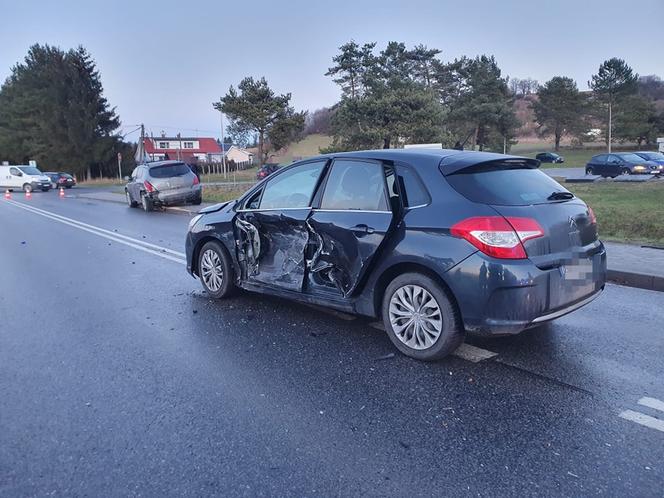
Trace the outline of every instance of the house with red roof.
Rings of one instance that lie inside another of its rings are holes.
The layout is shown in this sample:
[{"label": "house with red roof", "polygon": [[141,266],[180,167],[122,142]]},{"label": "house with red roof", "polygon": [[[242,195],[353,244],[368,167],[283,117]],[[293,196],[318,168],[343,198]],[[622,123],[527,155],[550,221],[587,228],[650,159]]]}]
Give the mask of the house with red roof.
[{"label": "house with red roof", "polygon": [[222,147],[216,139],[205,137],[168,137],[163,134],[159,137],[146,137],[144,142],[145,152],[149,159],[153,161],[169,159],[174,160],[181,160],[187,162],[222,162],[222,154],[226,154],[227,161],[233,160],[237,164],[243,166],[251,164],[253,160],[253,154],[234,145],[226,144],[222,153]]}]

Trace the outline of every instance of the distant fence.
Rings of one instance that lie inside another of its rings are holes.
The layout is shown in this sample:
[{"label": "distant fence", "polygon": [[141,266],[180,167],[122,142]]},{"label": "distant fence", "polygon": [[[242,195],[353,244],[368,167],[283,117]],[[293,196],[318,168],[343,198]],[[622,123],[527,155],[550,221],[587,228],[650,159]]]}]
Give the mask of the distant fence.
[{"label": "distant fence", "polygon": [[228,160],[225,165],[225,171],[223,162],[204,162],[200,161],[198,165],[203,174],[217,174],[230,173],[236,171],[241,171],[253,167],[253,164],[249,161],[237,163],[232,160]]}]

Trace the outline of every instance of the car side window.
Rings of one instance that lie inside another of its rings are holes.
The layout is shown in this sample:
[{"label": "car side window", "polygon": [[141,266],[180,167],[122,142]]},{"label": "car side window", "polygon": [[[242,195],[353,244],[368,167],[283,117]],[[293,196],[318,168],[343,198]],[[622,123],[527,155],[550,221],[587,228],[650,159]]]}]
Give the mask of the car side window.
[{"label": "car side window", "polygon": [[260,200],[259,209],[273,209],[286,208],[293,209],[310,207],[313,193],[321,173],[327,161],[317,161],[296,166],[282,173],[267,182]]},{"label": "car side window", "polygon": [[327,181],[321,204],[321,209],[379,211],[388,211],[388,207],[385,189],[385,179],[382,165],[378,163],[342,159],[334,162]]},{"label": "car side window", "polygon": [[16,176],[20,176],[20,172],[19,172],[18,168],[12,168],[14,167],[10,168],[10,174]]},{"label": "car side window", "polygon": [[594,158],[593,162],[597,163],[602,164],[606,163],[607,155],[599,155]]},{"label": "car side window", "polygon": [[622,162],[620,158],[612,155],[608,157],[608,161],[606,161],[610,164],[615,164],[620,163]]},{"label": "car side window", "polygon": [[404,206],[411,207],[423,206],[429,204],[431,200],[430,196],[423,183],[415,171],[408,167],[402,166],[397,166],[397,171],[401,188],[404,198]]}]

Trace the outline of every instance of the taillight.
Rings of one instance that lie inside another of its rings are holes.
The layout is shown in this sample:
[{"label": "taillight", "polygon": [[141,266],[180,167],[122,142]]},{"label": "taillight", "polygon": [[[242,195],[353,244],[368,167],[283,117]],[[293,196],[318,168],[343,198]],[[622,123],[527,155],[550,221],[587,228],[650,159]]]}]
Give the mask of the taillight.
[{"label": "taillight", "polygon": [[535,219],[515,217],[487,216],[489,217],[475,217],[466,219],[454,225],[450,230],[451,235],[465,239],[487,255],[502,259],[523,259],[527,257],[523,244],[525,241],[544,236],[544,231]]},{"label": "taillight", "polygon": [[152,193],[152,192],[156,191],[156,190],[152,184],[148,181],[146,181],[148,180],[144,181],[144,185],[147,191],[148,192]]},{"label": "taillight", "polygon": [[194,176],[193,183],[193,185],[198,185],[200,182],[197,176]]},{"label": "taillight", "polygon": [[596,224],[597,222],[597,220],[594,212],[592,208],[590,207],[588,207],[588,214],[590,221],[591,224]]}]

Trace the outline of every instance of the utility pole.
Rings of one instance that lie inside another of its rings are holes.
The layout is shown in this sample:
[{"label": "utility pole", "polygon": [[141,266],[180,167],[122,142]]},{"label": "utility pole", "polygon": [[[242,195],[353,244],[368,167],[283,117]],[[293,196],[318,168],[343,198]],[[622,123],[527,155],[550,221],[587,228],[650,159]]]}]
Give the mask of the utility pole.
[{"label": "utility pole", "polygon": [[225,145],[224,128],[223,113],[224,112],[220,111],[221,121],[221,138],[222,160],[222,167],[225,180],[227,177],[227,170],[225,154]]},{"label": "utility pole", "polygon": [[608,153],[611,153],[612,139],[612,104],[610,100],[609,99],[608,108],[609,113],[608,132]]}]

